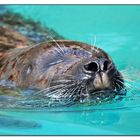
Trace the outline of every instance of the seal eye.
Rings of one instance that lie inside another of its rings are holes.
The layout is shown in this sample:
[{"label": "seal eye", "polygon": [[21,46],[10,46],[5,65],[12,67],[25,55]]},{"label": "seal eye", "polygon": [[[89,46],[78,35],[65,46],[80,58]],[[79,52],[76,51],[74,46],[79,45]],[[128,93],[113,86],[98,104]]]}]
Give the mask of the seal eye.
[{"label": "seal eye", "polygon": [[29,65],[26,70],[26,74],[28,75],[32,72],[33,66],[31,65]]}]

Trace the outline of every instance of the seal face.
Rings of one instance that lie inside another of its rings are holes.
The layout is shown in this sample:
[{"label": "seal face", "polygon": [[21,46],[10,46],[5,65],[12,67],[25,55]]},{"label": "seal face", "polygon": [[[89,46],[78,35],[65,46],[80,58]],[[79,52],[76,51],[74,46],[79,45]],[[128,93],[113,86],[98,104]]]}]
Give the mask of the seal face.
[{"label": "seal face", "polygon": [[0,79],[7,79],[11,80],[15,82],[17,86],[24,88],[30,88],[28,87],[34,88],[39,90],[38,95],[57,98],[66,100],[79,101],[83,101],[92,99],[96,99],[100,97],[101,98],[105,96],[114,96],[118,93],[124,88],[123,79],[122,75],[118,71],[113,62],[106,52],[96,47],[80,42],[64,40],[54,40],[56,41],[51,41],[47,43],[42,43],[32,47],[28,47],[23,49],[8,52],[5,56],[1,58],[2,67],[0,69]]}]

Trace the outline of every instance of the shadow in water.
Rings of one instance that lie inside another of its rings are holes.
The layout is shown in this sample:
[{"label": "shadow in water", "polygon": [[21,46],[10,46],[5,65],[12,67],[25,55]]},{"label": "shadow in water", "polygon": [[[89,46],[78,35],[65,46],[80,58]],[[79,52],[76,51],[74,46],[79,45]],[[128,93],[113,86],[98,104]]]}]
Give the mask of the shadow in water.
[{"label": "shadow in water", "polygon": [[0,114],[0,128],[4,128],[9,129],[9,128],[16,129],[31,129],[40,128],[41,126],[41,124],[40,124],[35,121],[31,121],[27,120],[29,121],[26,120],[15,117],[14,117],[7,115]]}]

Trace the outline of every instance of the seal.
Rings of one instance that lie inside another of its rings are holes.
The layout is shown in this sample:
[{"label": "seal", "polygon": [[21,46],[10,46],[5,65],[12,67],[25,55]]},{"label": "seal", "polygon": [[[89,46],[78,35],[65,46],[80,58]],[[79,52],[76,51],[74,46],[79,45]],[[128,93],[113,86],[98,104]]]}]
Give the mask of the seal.
[{"label": "seal", "polygon": [[[106,52],[101,49],[91,45],[82,42],[67,40],[62,36],[52,29],[47,27],[42,26],[42,24],[31,19],[27,19],[18,13],[15,13],[6,9],[1,14],[0,18],[1,22],[0,29],[0,95],[5,95],[7,97],[1,96],[0,102],[4,102],[3,107],[8,106],[4,103],[11,102],[10,106],[18,107],[20,102],[20,107],[25,107],[25,103],[28,99],[27,108],[32,101],[34,101],[33,106],[37,105],[38,106],[42,105],[46,106],[46,101],[52,100],[59,103],[62,101],[63,106],[65,101],[66,105],[70,103],[89,101],[101,101],[104,99],[113,98],[124,91],[124,84],[123,77],[117,69],[113,61]],[[30,91],[35,90],[34,94],[29,93],[24,95],[26,91]],[[40,105],[38,105],[38,98],[40,101]],[[24,93],[19,91],[20,89],[24,91]],[[15,97],[14,99],[9,97]]]},{"label": "seal", "polygon": [[63,99],[83,102],[83,101],[97,98],[96,99],[108,96],[114,97],[116,94],[121,92],[124,87],[124,83],[123,78],[121,74],[117,69],[114,63],[107,53],[101,49],[91,45],[81,42],[69,40],[52,40],[52,41],[41,43],[30,47],[20,48],[13,49],[8,51],[0,57],[0,65],[1,63],[0,72],[0,79],[10,80],[16,83],[16,87],[17,86],[24,89],[29,88],[37,89],[38,90],[37,94],[43,96],[50,96],[56,98],[63,98]]}]

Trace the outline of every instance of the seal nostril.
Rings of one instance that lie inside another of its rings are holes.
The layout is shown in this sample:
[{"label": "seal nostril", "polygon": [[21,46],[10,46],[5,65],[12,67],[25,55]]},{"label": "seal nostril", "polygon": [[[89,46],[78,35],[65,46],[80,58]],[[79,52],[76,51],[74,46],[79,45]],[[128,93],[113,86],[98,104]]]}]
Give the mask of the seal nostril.
[{"label": "seal nostril", "polygon": [[109,62],[106,60],[105,62],[104,60],[103,67],[104,72],[105,71],[109,70],[108,69]]},{"label": "seal nostril", "polygon": [[89,63],[84,66],[85,70],[90,71],[94,71],[94,72],[98,71],[98,67],[99,68],[97,63],[95,62],[91,62]]}]

